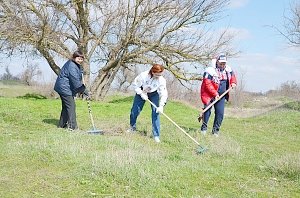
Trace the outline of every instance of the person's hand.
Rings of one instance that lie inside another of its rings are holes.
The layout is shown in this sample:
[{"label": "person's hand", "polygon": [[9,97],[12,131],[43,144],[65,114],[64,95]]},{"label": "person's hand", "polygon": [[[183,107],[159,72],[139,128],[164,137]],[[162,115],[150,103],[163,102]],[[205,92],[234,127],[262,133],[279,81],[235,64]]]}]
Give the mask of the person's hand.
[{"label": "person's hand", "polygon": [[87,98],[91,97],[90,96],[88,89],[85,89],[83,93],[83,95]]},{"label": "person's hand", "polygon": [[148,97],[146,93],[141,93],[140,95],[143,100],[148,100]]},{"label": "person's hand", "polygon": [[232,88],[235,88],[236,86],[235,82],[234,84],[233,82],[231,85]]},{"label": "person's hand", "polygon": [[158,108],[157,106],[156,113],[163,113],[163,106],[159,106]]},{"label": "person's hand", "polygon": [[215,100],[218,100],[220,98],[219,93],[216,97],[215,95]]}]

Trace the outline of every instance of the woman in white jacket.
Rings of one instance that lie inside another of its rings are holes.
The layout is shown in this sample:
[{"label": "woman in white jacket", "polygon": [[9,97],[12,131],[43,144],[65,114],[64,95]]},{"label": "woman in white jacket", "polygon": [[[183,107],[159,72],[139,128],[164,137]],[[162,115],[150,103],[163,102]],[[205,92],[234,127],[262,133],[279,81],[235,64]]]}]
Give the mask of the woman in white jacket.
[{"label": "woman in white jacket", "polygon": [[132,133],[136,130],[136,121],[138,116],[142,110],[146,100],[150,99],[149,100],[155,104],[158,108],[151,106],[152,110],[152,132],[155,140],[158,144],[160,141],[160,120],[159,113],[162,112],[167,100],[168,94],[166,87],[166,81],[162,74],[164,70],[163,66],[158,64],[154,64],[150,70],[142,72],[135,78],[133,83],[134,89],[136,93],[131,110],[130,117],[130,123]]}]

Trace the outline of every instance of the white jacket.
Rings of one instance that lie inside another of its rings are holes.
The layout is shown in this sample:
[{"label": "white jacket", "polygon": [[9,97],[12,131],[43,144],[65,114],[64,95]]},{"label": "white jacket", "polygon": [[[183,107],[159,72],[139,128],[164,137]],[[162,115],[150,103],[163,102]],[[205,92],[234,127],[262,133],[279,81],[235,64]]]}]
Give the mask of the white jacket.
[{"label": "white jacket", "polygon": [[[134,79],[133,84],[134,89],[137,94],[147,93],[151,93],[157,91],[160,97],[159,107],[160,106],[164,106],[166,103],[168,96],[168,94],[166,86],[166,81],[164,77],[162,76],[157,77],[159,78],[152,77],[152,79],[150,73],[149,75],[149,70],[141,73]],[[143,90],[141,89],[142,87],[143,89]]]}]

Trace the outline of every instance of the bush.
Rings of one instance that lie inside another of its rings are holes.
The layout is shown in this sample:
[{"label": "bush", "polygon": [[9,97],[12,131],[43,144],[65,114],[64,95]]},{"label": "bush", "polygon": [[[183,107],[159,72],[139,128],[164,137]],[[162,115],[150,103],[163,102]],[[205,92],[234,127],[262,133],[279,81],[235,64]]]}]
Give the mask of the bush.
[{"label": "bush", "polygon": [[290,102],[285,104],[284,107],[290,109],[298,111],[300,111],[300,101],[296,101],[294,102]]}]

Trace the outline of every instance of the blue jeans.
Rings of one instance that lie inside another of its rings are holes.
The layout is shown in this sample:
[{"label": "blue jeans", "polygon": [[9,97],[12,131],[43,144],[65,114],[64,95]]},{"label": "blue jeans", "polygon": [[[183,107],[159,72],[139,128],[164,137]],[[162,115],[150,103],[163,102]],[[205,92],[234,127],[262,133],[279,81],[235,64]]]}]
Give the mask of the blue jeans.
[{"label": "blue jeans", "polygon": [[[130,118],[130,125],[133,130],[136,130],[136,122],[137,118],[142,110],[144,105],[146,101],[142,99],[140,95],[136,94],[134,98],[133,105],[131,109]],[[156,109],[151,104],[152,112],[152,132],[154,137],[157,136],[159,137],[160,135],[160,120],[159,113],[156,113]],[[154,103],[157,106],[159,106],[159,95],[156,90],[155,92],[149,93],[147,94],[150,101]]]},{"label": "blue jeans", "polygon": [[[215,116],[213,126],[212,133],[218,133],[220,129],[224,116],[225,101],[225,97],[222,97],[220,100],[213,105],[215,110]],[[207,130],[207,124],[209,120],[211,113],[211,108],[209,108],[203,115],[203,123],[201,127],[201,131]],[[204,105],[204,108],[209,105],[208,103],[208,105]]]}]

